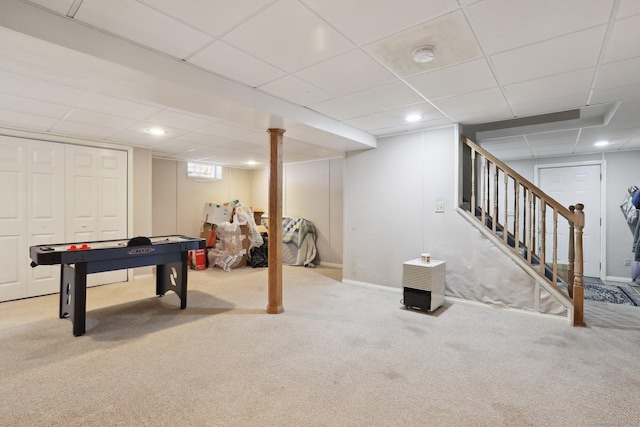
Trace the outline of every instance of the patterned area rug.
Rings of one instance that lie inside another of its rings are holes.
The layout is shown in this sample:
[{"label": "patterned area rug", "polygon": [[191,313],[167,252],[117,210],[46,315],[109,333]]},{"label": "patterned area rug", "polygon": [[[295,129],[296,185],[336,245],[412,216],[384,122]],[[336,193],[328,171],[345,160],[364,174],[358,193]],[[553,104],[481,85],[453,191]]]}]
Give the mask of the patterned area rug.
[{"label": "patterned area rug", "polygon": [[640,300],[630,292],[624,289],[623,287],[615,285],[606,285],[599,279],[585,276],[583,279],[583,284],[585,293],[583,297],[587,300],[635,306],[640,306]]}]

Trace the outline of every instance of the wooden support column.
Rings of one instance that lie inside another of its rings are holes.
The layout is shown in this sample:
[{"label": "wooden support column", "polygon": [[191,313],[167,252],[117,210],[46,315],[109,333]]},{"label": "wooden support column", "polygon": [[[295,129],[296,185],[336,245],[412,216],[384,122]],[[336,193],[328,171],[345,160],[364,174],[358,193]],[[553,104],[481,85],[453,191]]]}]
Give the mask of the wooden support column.
[{"label": "wooden support column", "polygon": [[270,137],[270,168],[268,214],[268,229],[269,233],[268,244],[268,298],[267,313],[274,314],[280,313],[284,311],[282,300],[282,213],[283,159],[282,145],[284,130],[282,129],[273,128],[268,130]]}]

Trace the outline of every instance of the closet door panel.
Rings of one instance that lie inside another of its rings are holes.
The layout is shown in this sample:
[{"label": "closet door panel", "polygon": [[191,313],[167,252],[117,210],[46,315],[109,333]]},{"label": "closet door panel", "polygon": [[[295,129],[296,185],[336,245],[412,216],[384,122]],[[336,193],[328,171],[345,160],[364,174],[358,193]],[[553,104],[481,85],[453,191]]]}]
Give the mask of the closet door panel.
[{"label": "closet door panel", "polygon": [[24,291],[26,270],[28,265],[28,255],[24,236],[26,232],[25,199],[25,177],[26,171],[24,142],[12,138],[0,137],[0,191],[3,201],[0,205],[0,301],[20,298]]}]

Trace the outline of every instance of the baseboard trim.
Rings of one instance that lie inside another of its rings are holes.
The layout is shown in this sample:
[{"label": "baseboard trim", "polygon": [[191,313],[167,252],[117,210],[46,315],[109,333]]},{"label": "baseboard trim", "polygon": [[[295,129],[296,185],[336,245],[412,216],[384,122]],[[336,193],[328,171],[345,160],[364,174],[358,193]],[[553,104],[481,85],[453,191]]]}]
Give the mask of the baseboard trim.
[{"label": "baseboard trim", "polygon": [[624,277],[610,276],[606,276],[604,280],[606,282],[611,282],[628,283],[632,282],[632,281],[631,277]]},{"label": "baseboard trim", "polygon": [[319,265],[322,266],[334,268],[338,268],[342,269],[343,267],[343,265],[341,264],[325,262],[320,261]]},{"label": "baseboard trim", "polygon": [[402,293],[402,289],[400,288],[388,286],[373,284],[368,282],[364,282],[347,279],[343,279],[342,282],[343,284],[355,286],[382,291],[396,293]]}]

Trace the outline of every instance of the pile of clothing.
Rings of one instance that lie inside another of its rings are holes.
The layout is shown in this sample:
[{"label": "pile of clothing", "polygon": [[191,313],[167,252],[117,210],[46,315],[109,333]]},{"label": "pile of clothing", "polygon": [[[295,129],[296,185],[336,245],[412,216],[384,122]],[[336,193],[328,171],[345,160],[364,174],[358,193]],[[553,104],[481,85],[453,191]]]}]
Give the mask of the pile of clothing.
[{"label": "pile of clothing", "polygon": [[638,210],[640,209],[640,192],[637,186],[633,185],[628,188],[627,193],[620,207],[630,229],[634,236],[632,247],[632,251],[634,254],[634,261],[632,264],[631,272],[632,280],[636,280],[640,275],[640,227],[639,214]]}]

